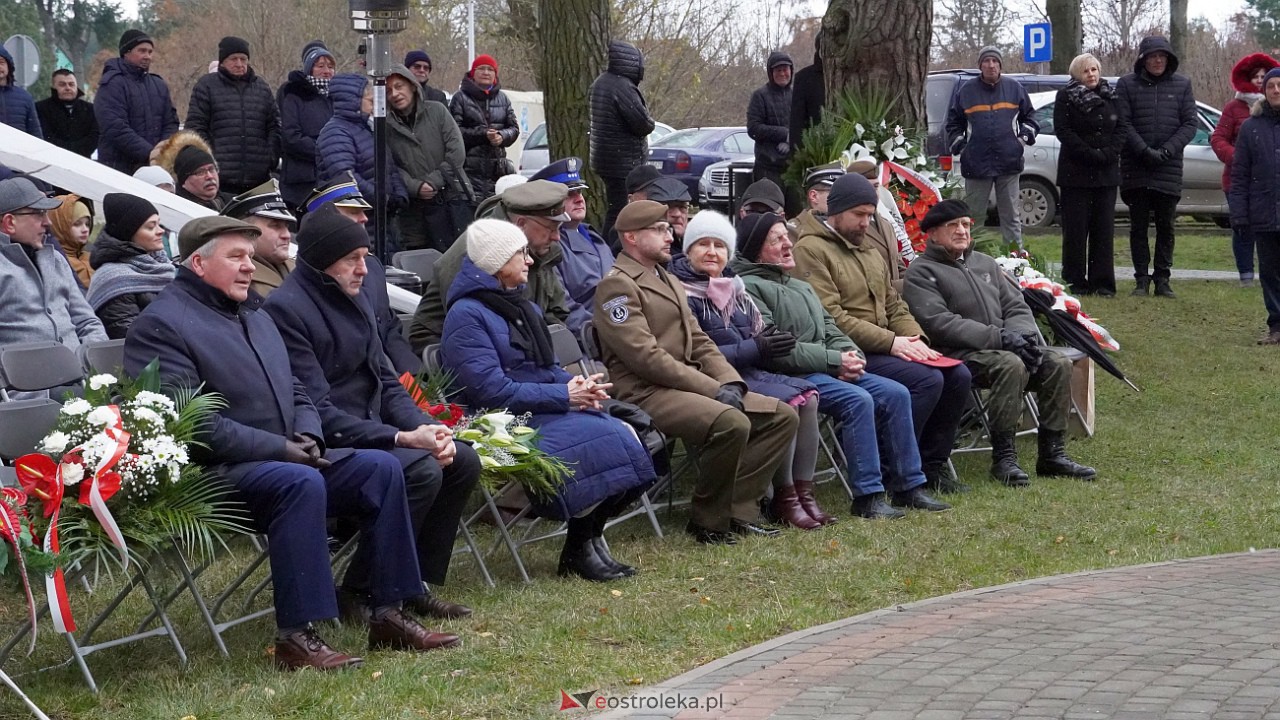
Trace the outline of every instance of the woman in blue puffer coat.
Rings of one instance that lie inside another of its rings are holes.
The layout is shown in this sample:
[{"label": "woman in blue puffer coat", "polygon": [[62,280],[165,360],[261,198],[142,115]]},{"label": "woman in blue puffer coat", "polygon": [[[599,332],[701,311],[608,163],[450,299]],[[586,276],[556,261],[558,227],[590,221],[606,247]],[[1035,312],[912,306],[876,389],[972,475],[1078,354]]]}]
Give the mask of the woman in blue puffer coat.
[{"label": "woman in blue puffer coat", "polygon": [[0,46],[0,59],[6,67],[0,69],[0,121],[41,139],[44,137],[33,98],[26,89],[18,85],[15,76],[15,64],[11,54]]},{"label": "woman in blue puffer coat", "polygon": [[780,465],[774,477],[771,516],[795,527],[808,530],[817,529],[834,518],[823,521],[811,516],[801,504],[796,485],[806,486],[812,482],[818,449],[818,392],[815,385],[804,379],[777,374],[764,369],[767,360],[788,355],[796,344],[795,337],[772,326],[764,327],[760,312],[747,292],[743,283],[727,266],[736,249],[737,234],[727,217],[704,209],[689,222],[684,237],[684,253],[672,258],[670,269],[683,283],[691,311],[704,331],[743,378],[750,390],[791,404],[801,418],[792,452]]},{"label": "woman in blue puffer coat", "polygon": [[607,581],[635,573],[634,569],[613,559],[602,537],[605,522],[619,514],[655,480],[655,474],[649,454],[631,427],[600,410],[610,385],[597,382],[599,377],[571,376],[557,361],[541,309],[522,295],[532,261],[523,232],[508,222],[484,218],[473,223],[464,235],[468,255],[449,289],[441,355],[442,365],[455,375],[463,403],[473,410],[504,408],[515,414],[531,413],[527,424],[540,432],[539,449],[564,460],[574,471],[555,498],[532,498],[538,515],[567,520],[567,537],[559,560],[559,575],[574,574],[593,581]]}]

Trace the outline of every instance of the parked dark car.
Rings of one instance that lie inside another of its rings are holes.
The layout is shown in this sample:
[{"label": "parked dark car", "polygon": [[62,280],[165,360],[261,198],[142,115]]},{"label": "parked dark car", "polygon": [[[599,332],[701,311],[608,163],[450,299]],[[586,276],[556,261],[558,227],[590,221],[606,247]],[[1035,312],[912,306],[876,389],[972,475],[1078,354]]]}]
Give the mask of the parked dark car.
[{"label": "parked dark car", "polygon": [[745,127],[709,127],[681,130],[666,136],[650,148],[649,163],[665,175],[672,176],[684,182],[689,189],[690,195],[695,201],[699,198],[699,180],[707,166],[720,161],[754,157],[754,142],[748,135]]}]

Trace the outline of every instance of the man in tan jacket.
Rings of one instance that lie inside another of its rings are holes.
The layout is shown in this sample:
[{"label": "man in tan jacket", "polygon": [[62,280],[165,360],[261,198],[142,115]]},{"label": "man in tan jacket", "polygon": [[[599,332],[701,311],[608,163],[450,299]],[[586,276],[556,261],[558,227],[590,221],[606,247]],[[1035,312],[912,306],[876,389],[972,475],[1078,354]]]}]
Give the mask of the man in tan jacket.
[{"label": "man in tan jacket", "polygon": [[878,196],[874,187],[864,176],[849,172],[835,181],[827,197],[828,217],[801,216],[800,239],[794,250],[797,277],[810,283],[839,328],[866,352],[866,371],[904,385],[912,397],[912,417],[928,488],[942,492],[962,491],[964,487],[953,478],[948,461],[971,386],[971,376],[966,366],[947,360],[928,345],[923,331],[892,284],[891,274],[879,250],[867,239],[868,229],[877,211]]},{"label": "man in tan jacket", "polygon": [[640,405],[662,432],[699,447],[698,472],[687,533],[706,544],[735,544],[734,535],[776,536],[777,530],[759,526],[759,506],[773,475],[795,435],[798,417],[788,404],[748,391],[745,383],[702,330],[689,309],[682,284],[662,267],[669,261],[672,236],[664,204],[646,200],[627,204],[615,223],[624,250],[597,288],[594,322],[617,398]]}]

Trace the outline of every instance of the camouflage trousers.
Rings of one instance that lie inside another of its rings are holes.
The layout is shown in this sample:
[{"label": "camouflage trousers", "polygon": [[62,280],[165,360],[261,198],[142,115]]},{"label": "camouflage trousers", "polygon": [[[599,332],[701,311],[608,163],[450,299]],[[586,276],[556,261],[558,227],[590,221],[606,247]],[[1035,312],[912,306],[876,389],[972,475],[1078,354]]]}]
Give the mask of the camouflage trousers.
[{"label": "camouflage trousers", "polygon": [[1014,353],[1002,350],[974,351],[961,356],[973,375],[973,385],[990,390],[987,400],[988,420],[992,433],[1016,433],[1024,406],[1023,397],[1026,391],[1036,391],[1040,427],[1051,432],[1066,432],[1071,399],[1070,386],[1073,364],[1066,356],[1054,349],[1045,347],[1043,354],[1044,361],[1034,373],[1029,372],[1021,359]]}]

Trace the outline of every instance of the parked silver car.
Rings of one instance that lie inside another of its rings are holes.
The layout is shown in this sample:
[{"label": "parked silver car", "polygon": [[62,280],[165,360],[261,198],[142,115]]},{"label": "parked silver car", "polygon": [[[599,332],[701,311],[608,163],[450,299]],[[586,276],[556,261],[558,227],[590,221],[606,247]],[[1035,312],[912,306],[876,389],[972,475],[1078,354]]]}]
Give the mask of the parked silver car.
[{"label": "parked silver car", "polygon": [[[545,123],[540,123],[531,132],[522,152],[518,168],[519,173],[527,178],[534,175],[549,163],[549,143]],[[667,135],[675,132],[675,128],[657,121],[654,131],[648,136],[648,144],[651,146]]]},{"label": "parked silver car", "polygon": [[[1024,148],[1025,167],[1020,179],[1019,209],[1023,225],[1031,227],[1046,227],[1052,224],[1058,212],[1058,189],[1056,185],[1059,142],[1054,134],[1053,113],[1056,92],[1043,92],[1029,95],[1041,130],[1035,144]],[[1195,135],[1184,151],[1183,166],[1183,192],[1176,211],[1181,215],[1193,215],[1212,220],[1225,227],[1229,225],[1229,213],[1221,184],[1223,166],[1210,147],[1210,137],[1220,118],[1220,110],[1198,102],[1198,127]],[[1128,207],[1118,199],[1116,211],[1118,216],[1128,216]],[[995,201],[993,196],[989,204],[994,213]],[[960,167],[957,158],[955,172]]]}]

